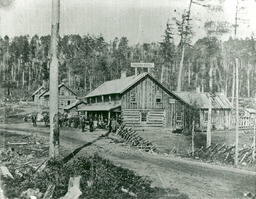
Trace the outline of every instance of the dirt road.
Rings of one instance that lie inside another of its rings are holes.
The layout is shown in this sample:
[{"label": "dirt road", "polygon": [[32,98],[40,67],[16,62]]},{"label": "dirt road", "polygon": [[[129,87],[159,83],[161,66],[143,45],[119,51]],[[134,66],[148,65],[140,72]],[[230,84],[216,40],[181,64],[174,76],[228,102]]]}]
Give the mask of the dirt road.
[{"label": "dirt road", "polygon": [[[167,157],[163,155],[158,155],[145,153],[130,147],[123,143],[116,143],[114,136],[112,139],[107,139],[101,140],[95,145],[82,150],[80,155],[97,152],[102,156],[111,160],[116,164],[133,170],[138,174],[142,176],[148,176],[153,181],[153,185],[166,188],[171,187],[171,188],[175,187],[181,192],[188,194],[191,199],[211,199],[215,198],[222,199],[234,199],[243,198],[243,193],[248,192],[256,193],[256,172],[245,171],[238,169],[234,169],[226,167],[215,166],[195,161],[181,159],[176,157]],[[86,132],[85,134],[73,129],[61,130],[61,144],[70,151],[84,143],[92,140],[104,132],[102,131],[97,131],[92,133]],[[48,136],[49,129],[42,127],[34,128],[29,124],[17,124],[16,126],[8,125],[8,127],[0,126],[2,132],[29,133],[41,136]]]}]

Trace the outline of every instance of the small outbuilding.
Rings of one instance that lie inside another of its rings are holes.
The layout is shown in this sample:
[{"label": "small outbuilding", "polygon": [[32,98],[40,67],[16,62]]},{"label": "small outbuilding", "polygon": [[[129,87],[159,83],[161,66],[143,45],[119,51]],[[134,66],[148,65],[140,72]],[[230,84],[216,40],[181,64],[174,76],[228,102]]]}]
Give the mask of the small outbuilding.
[{"label": "small outbuilding", "polygon": [[39,102],[39,96],[46,92],[48,90],[43,86],[40,87],[31,95],[32,99],[32,101],[36,104],[40,103]]},{"label": "small outbuilding", "polygon": [[[63,110],[66,106],[70,105],[76,102],[77,99],[77,95],[69,88],[63,83],[62,83],[58,86],[59,94],[59,109]],[[48,90],[45,90],[39,97],[39,102],[41,106],[45,107],[49,107],[50,93]]]},{"label": "small outbuilding", "polygon": [[215,129],[229,129],[231,124],[232,109],[232,105],[231,104],[225,95],[221,93],[212,94],[204,92],[205,93],[191,92],[173,92],[189,105],[192,107],[196,108],[199,112],[198,117],[197,124],[201,129],[205,129],[207,128],[208,118],[208,113],[210,106],[210,101],[211,99],[211,103],[212,113],[211,111],[212,127]]}]

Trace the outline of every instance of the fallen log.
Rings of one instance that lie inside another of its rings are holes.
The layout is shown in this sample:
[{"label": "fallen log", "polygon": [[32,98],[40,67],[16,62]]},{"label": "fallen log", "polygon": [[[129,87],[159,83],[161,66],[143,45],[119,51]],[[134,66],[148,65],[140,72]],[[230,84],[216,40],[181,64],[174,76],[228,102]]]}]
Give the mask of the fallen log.
[{"label": "fallen log", "polygon": [[53,195],[55,189],[55,185],[54,184],[50,184],[47,189],[44,195],[43,199],[52,199],[52,195]]},{"label": "fallen log", "polygon": [[62,164],[64,164],[68,162],[70,160],[78,153],[84,148],[90,146],[99,140],[104,138],[108,136],[111,132],[108,132],[102,135],[90,142],[88,142],[81,146],[77,148],[72,152],[61,160]]},{"label": "fallen log", "polygon": [[27,142],[13,143],[7,142],[7,145],[27,145],[28,143]]},{"label": "fallen log", "polygon": [[250,152],[246,152],[241,159],[240,162],[241,163],[244,161],[246,157],[249,153]]}]

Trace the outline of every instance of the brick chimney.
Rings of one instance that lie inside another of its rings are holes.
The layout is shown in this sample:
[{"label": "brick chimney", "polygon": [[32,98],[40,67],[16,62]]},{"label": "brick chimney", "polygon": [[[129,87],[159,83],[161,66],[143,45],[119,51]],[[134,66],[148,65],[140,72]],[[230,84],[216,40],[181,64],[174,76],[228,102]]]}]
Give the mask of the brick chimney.
[{"label": "brick chimney", "polygon": [[200,93],[200,87],[198,87],[200,86],[196,87],[196,93]]},{"label": "brick chimney", "polygon": [[126,75],[126,70],[122,70],[121,73],[121,79],[124,78],[128,77]]}]

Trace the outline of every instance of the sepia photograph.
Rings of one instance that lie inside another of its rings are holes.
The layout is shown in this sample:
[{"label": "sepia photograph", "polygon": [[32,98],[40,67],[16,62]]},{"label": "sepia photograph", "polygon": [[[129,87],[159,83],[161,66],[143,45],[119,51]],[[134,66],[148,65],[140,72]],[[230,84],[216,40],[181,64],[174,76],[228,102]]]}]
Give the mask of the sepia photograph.
[{"label": "sepia photograph", "polygon": [[256,0],[4,0],[0,0],[0,199],[256,199]]}]

